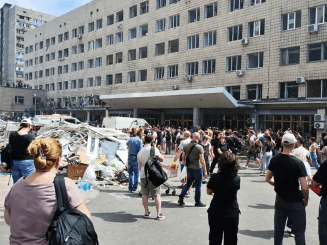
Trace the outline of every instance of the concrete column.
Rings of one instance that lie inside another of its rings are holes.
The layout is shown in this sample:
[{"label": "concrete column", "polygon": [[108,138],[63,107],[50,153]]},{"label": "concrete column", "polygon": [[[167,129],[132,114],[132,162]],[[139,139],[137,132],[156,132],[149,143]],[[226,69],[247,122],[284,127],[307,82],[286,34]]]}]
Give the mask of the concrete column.
[{"label": "concrete column", "polygon": [[72,112],[70,110],[70,116],[72,116]]},{"label": "concrete column", "polygon": [[207,126],[208,125],[204,125],[204,109],[199,109],[200,111],[199,125],[203,126]]},{"label": "concrete column", "polygon": [[165,125],[165,111],[162,111],[161,114],[161,125]]},{"label": "concrete column", "polygon": [[136,118],[138,117],[138,109],[134,108],[133,111],[133,117]]},{"label": "concrete column", "polygon": [[89,122],[90,120],[90,111],[87,111],[87,118],[86,122]]},{"label": "concrete column", "polygon": [[194,107],[193,110],[193,126],[199,126],[200,120],[200,109],[196,107]]},{"label": "concrete column", "polygon": [[108,108],[105,112],[105,117],[109,117],[109,111]]},{"label": "concrete column", "polygon": [[253,126],[255,131],[257,128],[258,123],[259,125],[259,117],[257,113],[257,111],[258,110],[255,109],[251,110],[250,117],[251,119],[252,117],[255,121],[255,123],[250,125],[251,126]]}]

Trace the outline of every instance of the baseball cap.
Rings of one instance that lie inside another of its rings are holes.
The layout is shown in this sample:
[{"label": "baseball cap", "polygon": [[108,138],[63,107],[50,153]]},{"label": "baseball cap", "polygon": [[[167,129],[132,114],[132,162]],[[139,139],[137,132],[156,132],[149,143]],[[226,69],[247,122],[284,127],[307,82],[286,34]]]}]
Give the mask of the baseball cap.
[{"label": "baseball cap", "polygon": [[32,121],[31,120],[27,118],[28,119],[24,119],[20,122],[22,123],[32,125]]},{"label": "baseball cap", "polygon": [[291,144],[295,143],[297,141],[294,135],[289,133],[290,134],[285,134],[282,138],[282,143]]}]

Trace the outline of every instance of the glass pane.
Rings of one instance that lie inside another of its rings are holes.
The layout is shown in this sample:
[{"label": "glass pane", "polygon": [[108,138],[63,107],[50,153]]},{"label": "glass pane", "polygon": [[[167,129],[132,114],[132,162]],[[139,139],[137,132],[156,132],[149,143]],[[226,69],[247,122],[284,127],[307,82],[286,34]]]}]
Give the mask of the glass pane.
[{"label": "glass pane", "polygon": [[294,29],[295,27],[295,14],[294,13],[290,13],[289,16],[289,21],[288,25],[289,23],[288,28],[290,29]]},{"label": "glass pane", "polygon": [[260,21],[256,21],[255,24],[255,36],[261,35],[260,34]]},{"label": "glass pane", "polygon": [[275,115],[274,118],[275,122],[277,119],[277,121],[281,121],[282,120],[282,116],[278,115]]},{"label": "glass pane", "polygon": [[323,23],[323,10],[324,6],[319,6],[321,7],[317,7],[318,14],[317,15],[317,19],[318,23]]},{"label": "glass pane", "polygon": [[309,24],[311,25],[316,23],[316,7],[312,8],[310,8],[309,13]]},{"label": "glass pane", "polygon": [[300,53],[289,53],[289,64],[298,64],[300,60]]},{"label": "glass pane", "polygon": [[235,26],[234,28],[234,32],[233,35],[234,33],[233,38],[234,41],[238,39],[238,26]]},{"label": "glass pane", "polygon": [[322,97],[327,97],[327,80],[323,80],[322,85]]},{"label": "glass pane", "polygon": [[281,65],[286,65],[287,63],[287,56],[288,50],[286,49],[282,50],[281,51]]},{"label": "glass pane", "polygon": [[300,121],[300,116],[292,116],[292,121]]},{"label": "glass pane", "polygon": [[319,80],[315,81],[308,81],[307,84],[307,92],[308,94],[306,95],[310,98],[311,97],[321,97],[321,81]]},{"label": "glass pane", "polygon": [[302,121],[309,121],[310,119],[310,117],[308,116],[300,116],[302,117]]}]

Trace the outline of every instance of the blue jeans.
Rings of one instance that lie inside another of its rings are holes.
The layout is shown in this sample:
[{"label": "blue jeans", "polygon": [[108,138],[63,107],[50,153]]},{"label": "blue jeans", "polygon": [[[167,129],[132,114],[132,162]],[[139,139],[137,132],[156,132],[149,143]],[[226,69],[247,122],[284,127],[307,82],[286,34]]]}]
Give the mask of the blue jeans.
[{"label": "blue jeans", "polygon": [[264,173],[266,173],[266,169],[268,168],[270,161],[272,157],[272,152],[270,151],[268,152],[267,152],[262,156],[263,172]]},{"label": "blue jeans", "polygon": [[317,170],[318,170],[320,166],[319,165],[317,161],[317,156],[316,152],[312,152],[314,153],[311,153],[312,162]]},{"label": "blue jeans", "polygon": [[129,166],[128,171],[129,169],[129,188],[127,188],[131,191],[136,191],[137,187],[138,187],[139,177],[139,169],[138,164],[137,157],[128,155],[128,162]]},{"label": "blue jeans", "polygon": [[327,243],[327,198],[322,197],[321,200],[319,210],[319,231],[319,236],[320,244],[322,245],[326,245]]},{"label": "blue jeans", "polygon": [[203,174],[203,170],[201,169],[197,169],[187,168],[187,182],[185,186],[183,188],[179,197],[180,200],[183,200],[188,190],[192,185],[193,181],[195,181],[195,187],[196,185],[195,192],[195,202],[197,203],[201,203],[201,191]]},{"label": "blue jeans", "polygon": [[279,150],[277,149],[275,149],[275,155],[278,155],[279,154]]},{"label": "blue jeans", "polygon": [[28,176],[34,172],[34,160],[29,159],[27,160],[13,160],[12,171],[13,182],[14,184],[22,177]]},{"label": "blue jeans", "polygon": [[167,140],[166,143],[166,153],[169,154],[171,153],[172,143],[170,140]]}]

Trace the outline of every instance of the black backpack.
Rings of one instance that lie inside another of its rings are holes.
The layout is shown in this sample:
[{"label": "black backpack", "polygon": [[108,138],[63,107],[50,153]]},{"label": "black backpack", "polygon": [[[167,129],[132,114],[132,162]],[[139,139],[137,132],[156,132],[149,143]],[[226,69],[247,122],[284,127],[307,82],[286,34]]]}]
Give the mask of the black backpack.
[{"label": "black backpack", "polygon": [[167,130],[166,135],[166,140],[169,141],[171,140],[171,131],[169,130]]},{"label": "black backpack", "polygon": [[12,152],[10,144],[8,144],[1,152],[1,162],[5,162],[6,164],[6,165],[5,169],[7,170],[11,170],[12,166],[12,158],[11,156]]},{"label": "black backpack", "polygon": [[[65,183],[64,177],[60,176],[54,178],[54,184],[57,198],[58,208],[56,212],[53,220],[50,225],[48,229],[47,237],[47,241],[49,241],[49,245],[99,245],[98,239],[92,222],[86,215],[70,206],[68,200],[68,196],[66,188]],[[48,233],[51,234],[49,239]]]},{"label": "black backpack", "polygon": [[160,163],[155,155],[155,150],[152,146],[150,152],[150,157],[146,164],[145,165],[146,185],[147,187],[148,183],[148,180],[150,180],[154,186],[158,187],[167,181],[168,179],[167,175],[162,168]]}]

